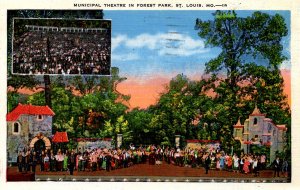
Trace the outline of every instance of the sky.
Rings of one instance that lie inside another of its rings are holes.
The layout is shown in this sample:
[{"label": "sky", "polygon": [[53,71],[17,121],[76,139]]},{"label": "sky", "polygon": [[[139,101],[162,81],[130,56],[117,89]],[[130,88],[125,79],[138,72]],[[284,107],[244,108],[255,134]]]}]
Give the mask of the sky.
[{"label": "sky", "polygon": [[[204,42],[198,35],[194,28],[196,19],[209,20],[215,19],[212,14],[215,11],[180,11],[154,10],[150,11],[136,10],[121,11],[105,10],[103,18],[112,20],[112,67],[118,67],[120,70],[120,76],[125,76],[127,80],[119,84],[118,89],[122,94],[131,95],[130,106],[131,108],[135,107],[146,108],[150,105],[155,104],[159,98],[159,94],[165,90],[164,86],[174,77],[178,74],[183,74],[194,80],[200,79],[204,72],[206,62],[220,54],[221,48],[211,48],[205,47]],[[290,33],[281,42],[284,48],[283,53],[288,59],[281,66],[282,73],[285,80],[285,91],[290,98]],[[283,16],[290,31],[290,11],[262,11],[272,15],[278,13]],[[254,11],[236,11],[237,15],[243,17],[250,16]]]}]

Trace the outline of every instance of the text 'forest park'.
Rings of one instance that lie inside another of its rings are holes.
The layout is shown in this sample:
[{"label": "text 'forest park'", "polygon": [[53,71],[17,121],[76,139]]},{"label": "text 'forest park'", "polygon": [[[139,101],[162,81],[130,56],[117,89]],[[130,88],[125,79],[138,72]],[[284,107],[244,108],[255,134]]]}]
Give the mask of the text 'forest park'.
[{"label": "text 'forest park'", "polygon": [[[173,7],[172,4],[157,4],[151,3],[153,4],[136,4],[136,7]],[[104,4],[105,7],[125,7],[128,5],[126,4]],[[129,4],[129,7],[134,7],[134,4]]]},{"label": "text 'forest park'", "polygon": [[[152,3],[150,4],[136,4],[136,7],[143,8],[147,7],[151,8],[160,7],[166,8],[167,7],[173,7],[173,5],[171,4],[156,4]],[[104,4],[104,7],[125,7],[128,5],[126,4]],[[185,7],[203,7],[203,5],[201,4],[186,4]],[[183,7],[183,5],[181,4],[175,4],[176,7]],[[134,7],[134,4],[129,4],[129,7]]]}]

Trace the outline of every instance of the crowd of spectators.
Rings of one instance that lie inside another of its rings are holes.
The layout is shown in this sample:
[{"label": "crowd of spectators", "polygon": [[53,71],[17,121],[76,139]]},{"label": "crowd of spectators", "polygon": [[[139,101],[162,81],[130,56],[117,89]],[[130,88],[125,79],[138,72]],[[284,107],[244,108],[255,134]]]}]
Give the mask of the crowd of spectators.
[{"label": "crowd of spectators", "polygon": [[14,38],[13,45],[13,73],[24,74],[66,74],[80,75],[78,74],[87,75],[110,75],[111,47],[111,35],[109,31],[86,31],[82,32],[74,31],[27,31],[20,36]]},{"label": "crowd of spectators", "polygon": [[[203,167],[206,169],[206,173],[211,170],[234,172],[246,174],[251,174],[255,176],[259,176],[259,171],[265,169],[266,169],[267,162],[266,155],[243,154],[239,155],[236,154],[230,155],[222,151],[201,149],[203,148],[195,149],[189,148],[182,150],[178,148],[161,147],[159,146],[152,145],[144,147],[142,146],[136,148],[132,146],[128,149],[117,149],[95,148],[82,151],[82,149],[65,151],[59,150],[55,153],[51,150],[44,151],[38,154],[33,150],[29,150],[26,152],[20,152],[17,159],[20,172],[24,171],[26,172],[32,170],[34,173],[37,165],[40,164],[40,171],[69,171],[73,175],[73,170],[82,171],[92,171],[105,170],[107,171],[130,167],[137,164],[148,164],[152,165],[167,164],[171,164],[180,167],[187,167],[196,168]],[[277,172],[282,171],[282,174],[287,178],[288,166],[288,162],[285,160],[280,160],[280,166],[278,161],[278,167],[275,167]]]}]

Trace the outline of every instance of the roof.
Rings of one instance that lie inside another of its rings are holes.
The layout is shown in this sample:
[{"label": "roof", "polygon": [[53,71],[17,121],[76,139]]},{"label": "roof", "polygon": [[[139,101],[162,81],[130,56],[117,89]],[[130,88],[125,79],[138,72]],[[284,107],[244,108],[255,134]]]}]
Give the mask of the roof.
[{"label": "roof", "polygon": [[252,116],[266,116],[266,114],[262,114],[257,106],[258,105],[256,105],[251,115]]},{"label": "roof", "polygon": [[276,125],[279,130],[283,130],[286,131],[287,130],[286,125]]},{"label": "roof", "polygon": [[52,139],[52,142],[56,143],[69,142],[67,132],[56,132]]},{"label": "roof", "polygon": [[272,122],[272,119],[268,118],[265,118],[262,120]]},{"label": "roof", "polygon": [[240,118],[239,118],[237,123],[232,127],[237,128],[243,128],[244,125],[241,125]]},{"label": "roof", "polygon": [[237,129],[243,129],[244,127],[245,126],[240,126],[234,125],[234,128]]},{"label": "roof", "polygon": [[16,121],[19,117],[19,116],[24,114],[25,115],[48,115],[53,116],[56,114],[47,106],[37,106],[29,104],[25,105],[23,105],[19,103],[18,106],[9,113],[7,114],[6,119],[8,121]]}]

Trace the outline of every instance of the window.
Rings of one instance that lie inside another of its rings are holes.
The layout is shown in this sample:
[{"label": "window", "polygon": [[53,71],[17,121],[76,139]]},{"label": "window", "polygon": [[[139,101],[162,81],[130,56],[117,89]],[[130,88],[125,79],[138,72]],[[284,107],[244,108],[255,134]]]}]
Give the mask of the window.
[{"label": "window", "polygon": [[43,120],[43,115],[37,115],[37,120]]},{"label": "window", "polygon": [[254,118],[254,123],[252,124],[257,125],[258,121],[257,118]]},{"label": "window", "polygon": [[270,123],[268,125],[268,133],[271,133],[272,129],[272,127]]},{"label": "window", "polygon": [[19,122],[15,122],[13,125],[13,134],[18,135],[16,134],[20,134],[20,127],[21,127]]},{"label": "window", "polygon": [[237,137],[238,133],[238,129],[236,129],[235,132],[235,137]]}]

